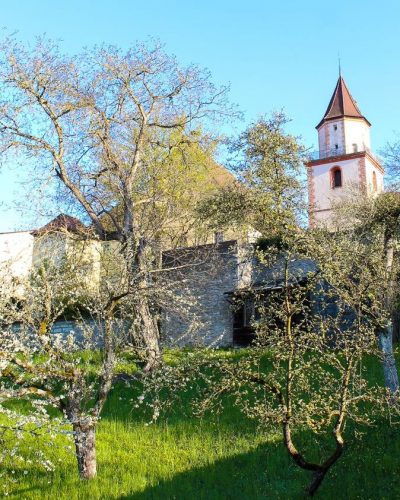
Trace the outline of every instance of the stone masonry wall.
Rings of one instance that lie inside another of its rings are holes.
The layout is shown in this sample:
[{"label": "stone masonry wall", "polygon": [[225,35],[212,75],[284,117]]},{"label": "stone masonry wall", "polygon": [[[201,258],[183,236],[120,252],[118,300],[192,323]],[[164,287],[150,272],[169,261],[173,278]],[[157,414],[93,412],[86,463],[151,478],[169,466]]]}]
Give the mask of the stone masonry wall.
[{"label": "stone masonry wall", "polygon": [[237,285],[237,270],[238,266],[237,245],[235,241],[228,241],[219,244],[172,251],[166,254],[164,266],[172,268],[187,262],[188,266],[183,269],[178,277],[173,270],[169,278],[176,277],[175,301],[178,302],[180,297],[184,297],[190,301],[186,311],[179,312],[179,304],[171,304],[171,308],[164,311],[162,325],[162,338],[166,344],[179,346],[188,345],[225,346],[232,345],[233,339],[233,318],[228,293],[235,289]]}]

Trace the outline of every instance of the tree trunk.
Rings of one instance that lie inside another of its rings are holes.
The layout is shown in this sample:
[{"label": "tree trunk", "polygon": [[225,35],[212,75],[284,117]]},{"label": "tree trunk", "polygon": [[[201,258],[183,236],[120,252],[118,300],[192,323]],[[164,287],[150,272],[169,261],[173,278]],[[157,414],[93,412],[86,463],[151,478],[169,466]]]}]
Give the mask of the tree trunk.
[{"label": "tree trunk", "polygon": [[159,336],[158,325],[150,310],[147,297],[140,300],[139,310],[142,326],[142,333],[146,351],[146,365],[143,371],[148,372],[157,367],[161,360],[161,353]]},{"label": "tree trunk", "polygon": [[309,486],[307,490],[308,495],[310,496],[314,496],[314,495],[317,491],[325,477],[325,476],[329,469],[320,468],[322,469],[313,473],[313,479]]},{"label": "tree trunk", "polygon": [[95,426],[79,423],[73,424],[74,437],[79,476],[80,475],[81,479],[90,479],[96,476],[96,453],[95,430]]},{"label": "tree trunk", "polygon": [[380,347],[382,352],[382,360],[384,376],[385,385],[389,390],[391,394],[397,393],[399,389],[399,382],[397,369],[394,355],[393,350],[392,340],[393,332],[393,325],[391,319],[386,329],[380,333],[379,338]]},{"label": "tree trunk", "polygon": [[138,267],[141,277],[139,288],[140,288],[140,294],[138,307],[138,311],[141,322],[142,338],[145,346],[146,354],[146,365],[143,371],[148,372],[154,369],[161,362],[161,351],[159,330],[156,317],[151,308],[148,293],[152,286],[149,266],[152,265],[151,259],[146,253],[147,242],[142,238],[139,243],[137,254],[137,261]]},{"label": "tree trunk", "polygon": [[398,308],[393,311],[393,343],[397,345],[400,341],[400,312]]},{"label": "tree trunk", "polygon": [[382,359],[385,383],[391,394],[395,394],[399,389],[399,382],[396,364],[393,351],[393,321],[392,317],[393,313],[393,301],[394,289],[393,270],[394,248],[394,240],[389,230],[387,230],[384,237],[384,247],[386,263],[386,274],[387,286],[385,300],[385,305],[389,318],[386,329],[380,332],[379,341],[382,352]]}]

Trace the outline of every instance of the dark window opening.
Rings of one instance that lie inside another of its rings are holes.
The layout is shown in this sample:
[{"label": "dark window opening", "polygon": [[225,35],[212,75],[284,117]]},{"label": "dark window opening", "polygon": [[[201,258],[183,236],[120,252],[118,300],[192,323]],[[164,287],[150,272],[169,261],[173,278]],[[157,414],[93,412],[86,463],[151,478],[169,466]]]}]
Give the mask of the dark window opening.
[{"label": "dark window opening", "polygon": [[238,300],[234,306],[233,311],[233,341],[236,346],[249,346],[255,338],[255,335],[253,321],[257,319],[258,313],[256,310],[254,299],[251,297],[246,297]]},{"label": "dark window opening", "polygon": [[[283,289],[268,289],[258,294],[256,298],[250,295],[235,298],[233,302],[233,345],[242,347],[251,345],[256,338],[256,328],[257,324],[263,316],[263,321],[267,320],[271,328],[283,333],[286,329],[281,317],[284,297]],[[303,311],[293,315],[292,320],[293,326],[300,325],[304,320]],[[260,332],[263,337],[265,332]],[[309,297],[305,300],[309,301]],[[263,306],[266,306],[265,310]]]},{"label": "dark window opening", "polygon": [[332,188],[335,188],[342,187],[342,172],[340,168],[338,167],[331,171],[331,178]]},{"label": "dark window opening", "polygon": [[333,127],[335,131],[337,130],[337,126],[336,123]]}]

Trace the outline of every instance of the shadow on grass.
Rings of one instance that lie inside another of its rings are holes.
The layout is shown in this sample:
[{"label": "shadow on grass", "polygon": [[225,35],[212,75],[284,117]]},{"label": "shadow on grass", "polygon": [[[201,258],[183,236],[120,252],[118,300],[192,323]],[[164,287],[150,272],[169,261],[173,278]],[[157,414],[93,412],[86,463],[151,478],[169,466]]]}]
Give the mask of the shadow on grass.
[{"label": "shadow on grass", "polygon": [[[304,496],[301,491],[304,480],[290,464],[288,459],[282,452],[280,444],[271,444],[261,445],[251,451],[215,461],[206,466],[193,468],[175,475],[169,479],[160,480],[140,492],[134,492],[120,497],[121,499],[144,500],[158,499],[201,500],[238,499],[295,498],[303,498]],[[297,489],[299,493],[293,496],[293,492]]]},{"label": "shadow on grass", "polygon": [[[122,499],[143,500],[197,500],[290,499],[309,499],[305,492],[312,474],[295,466],[288,456],[281,442],[261,444],[249,452],[231,456],[200,467],[195,467],[183,472],[178,473],[167,479],[157,480],[142,491],[121,496]],[[348,448],[340,461],[332,468],[316,495],[316,498],[337,500],[342,499],[400,499],[400,480],[398,476],[400,469],[400,441],[398,429],[380,427],[373,429],[369,429],[369,433],[361,440],[351,439]]]},{"label": "shadow on grass", "polygon": [[[175,471],[173,463],[167,474],[148,474],[146,481],[147,486],[141,491],[134,490],[118,498],[139,500],[158,499],[240,499],[283,498],[298,499],[307,497],[303,492],[311,479],[311,474],[300,469],[291,462],[281,441],[263,444],[243,453],[233,451],[234,442],[238,435],[251,442],[257,432],[255,423],[245,418],[238,409],[228,404],[217,422],[204,420],[201,425],[197,419],[187,417],[189,399],[184,398],[178,411],[168,416],[169,428],[174,428],[178,439],[181,434],[192,435],[200,433],[199,427],[206,428],[206,434],[217,437],[223,433],[225,442],[231,440],[232,447],[230,456],[211,460],[207,453],[208,444],[204,443],[203,458],[206,465],[198,466],[198,462],[184,471]],[[377,422],[375,427],[363,430],[363,439],[356,439],[349,424],[347,435],[347,445],[344,455],[328,474],[316,497],[331,499],[362,499],[366,498],[395,499],[400,498],[400,434],[397,427],[390,427],[387,421]],[[329,433],[323,438],[317,438],[306,431],[296,435],[297,444],[311,460],[322,461],[332,452],[333,441]],[[132,416],[131,406],[125,402],[119,406],[117,420],[121,418],[126,421],[128,413]],[[110,405],[105,415],[105,420],[113,416],[119,392],[118,389],[110,400]],[[145,415],[138,413],[133,420],[138,424],[145,420]],[[176,449],[176,453],[186,453],[182,442]],[[229,444],[224,454],[229,453]],[[161,424],[158,431],[163,432]]]},{"label": "shadow on grass", "polygon": [[[123,436],[115,435],[112,440],[115,447],[119,441],[119,449],[110,454],[110,447],[99,452],[99,476],[89,483],[81,482],[68,466],[60,470],[52,485],[43,481],[35,487],[21,485],[9,496],[14,498],[73,499],[191,500],[305,499],[304,490],[310,479],[310,474],[297,468],[290,460],[280,440],[272,441],[252,447],[246,451],[240,451],[234,444],[234,437],[229,431],[223,438],[232,440],[230,450],[225,448],[210,456],[210,441],[206,439],[196,455],[187,454],[184,440],[180,441],[179,432],[174,433],[174,440],[168,440],[168,433],[158,428],[156,439],[144,435],[144,446],[139,442],[126,443]],[[343,457],[331,470],[316,497],[322,499],[400,499],[400,481],[398,477],[400,461],[400,443],[398,430],[382,425],[370,430],[363,440],[352,439]],[[164,454],[172,449],[174,453]]]},{"label": "shadow on grass", "polygon": [[[158,479],[141,491],[134,491],[119,498],[126,500],[237,500],[286,499],[299,500],[309,498],[305,491],[308,484],[311,479],[311,473],[300,469],[289,458],[281,442],[263,444],[246,453],[242,453],[221,459],[202,467],[193,467],[186,471],[178,473],[167,479]],[[356,472],[352,478],[353,473],[345,465],[341,464],[339,473],[333,469],[326,479],[316,496],[322,499],[337,499],[376,498],[366,496],[367,492],[374,491],[367,487],[359,489],[353,482],[359,480]],[[380,498],[399,498],[396,496],[384,496]]]},{"label": "shadow on grass", "polygon": [[[173,413],[157,425],[145,426],[150,417],[142,408],[134,409],[134,402],[140,394],[140,387],[127,387],[119,382],[110,395],[98,429],[98,477],[86,484],[78,479],[73,454],[63,455],[61,465],[50,478],[45,474],[32,475],[31,479],[24,477],[22,465],[20,472],[21,480],[9,496],[15,498],[73,500],[78,499],[189,500],[250,499],[305,499],[304,490],[310,479],[310,474],[297,468],[289,459],[280,438],[268,442],[258,433],[254,422],[248,420],[232,405],[226,405],[222,416],[201,420],[188,417],[191,395],[185,394]],[[364,430],[365,434],[362,440],[355,439],[347,427],[348,446],[343,457],[331,470],[317,495],[320,499],[400,499],[400,434],[397,427],[390,427],[386,421],[376,422],[376,427]],[[297,445],[310,459],[321,460],[332,450],[332,440],[330,435],[318,441],[308,433],[300,433],[295,436]]]}]

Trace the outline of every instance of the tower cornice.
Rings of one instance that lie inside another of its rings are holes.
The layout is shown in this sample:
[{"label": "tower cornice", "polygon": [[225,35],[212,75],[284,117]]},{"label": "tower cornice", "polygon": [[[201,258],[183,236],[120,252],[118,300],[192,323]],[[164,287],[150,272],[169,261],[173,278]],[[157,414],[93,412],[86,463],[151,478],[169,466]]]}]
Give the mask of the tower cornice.
[{"label": "tower cornice", "polygon": [[325,164],[333,163],[360,158],[364,158],[367,157],[382,174],[384,174],[384,170],[382,166],[379,162],[374,155],[367,151],[361,151],[359,152],[349,153],[336,156],[312,160],[305,162],[306,167],[312,167]]}]

